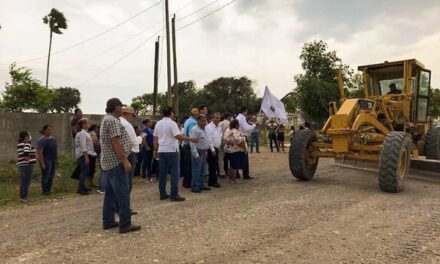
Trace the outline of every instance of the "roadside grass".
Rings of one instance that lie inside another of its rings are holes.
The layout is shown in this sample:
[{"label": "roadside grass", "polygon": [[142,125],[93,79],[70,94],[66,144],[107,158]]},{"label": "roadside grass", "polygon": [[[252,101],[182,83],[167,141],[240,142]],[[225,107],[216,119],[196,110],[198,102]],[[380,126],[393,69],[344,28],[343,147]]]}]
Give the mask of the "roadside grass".
[{"label": "roadside grass", "polygon": [[[78,184],[77,180],[71,179],[71,175],[76,165],[75,159],[71,156],[62,156],[59,157],[57,170],[54,178],[51,196],[43,196],[41,192],[41,170],[38,165],[35,165],[34,170],[33,180],[29,190],[29,197],[31,201],[30,204],[63,196],[69,194],[75,194]],[[14,160],[10,162],[0,163],[0,209],[20,204],[19,197],[20,175]],[[95,182],[100,179],[96,175],[99,175],[99,170],[95,175]]]}]

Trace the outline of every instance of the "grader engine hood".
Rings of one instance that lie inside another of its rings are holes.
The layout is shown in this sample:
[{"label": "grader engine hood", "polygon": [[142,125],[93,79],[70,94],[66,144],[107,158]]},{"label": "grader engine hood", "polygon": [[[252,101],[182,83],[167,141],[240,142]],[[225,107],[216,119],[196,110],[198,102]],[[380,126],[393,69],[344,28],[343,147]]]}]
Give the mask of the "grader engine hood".
[{"label": "grader engine hood", "polygon": [[324,128],[327,131],[323,131],[332,138],[332,145],[333,151],[337,153],[341,153],[348,152],[349,148],[349,137],[354,120],[356,111],[359,105],[359,99],[346,99],[343,103],[337,113],[331,116],[328,120]]}]

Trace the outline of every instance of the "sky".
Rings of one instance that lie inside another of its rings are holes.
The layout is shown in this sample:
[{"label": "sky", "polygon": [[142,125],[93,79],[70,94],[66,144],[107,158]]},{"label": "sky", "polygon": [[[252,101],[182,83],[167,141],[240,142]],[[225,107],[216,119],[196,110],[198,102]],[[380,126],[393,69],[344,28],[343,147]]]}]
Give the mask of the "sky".
[{"label": "sky", "polygon": [[[360,65],[405,59],[416,58],[433,71],[432,86],[440,89],[440,55],[440,0],[413,1],[409,0],[334,0],[237,0],[221,10],[195,23],[177,31],[178,81],[194,80],[200,89],[210,81],[223,76],[247,76],[253,80],[257,95],[262,96],[267,85],[276,96],[281,97],[295,89],[294,76],[303,72],[299,57],[303,43],[315,40],[325,40],[331,50],[335,50],[344,63],[355,69]],[[45,82],[45,76],[49,38],[49,29],[41,20],[54,7],[63,12],[68,21],[68,29],[61,35],[54,35],[52,52],[62,51],[52,56],[49,83],[52,87],[74,87],[79,89],[82,95],[81,107],[85,113],[104,113],[106,99],[117,96],[128,105],[133,97],[153,91],[154,43],[156,36],[163,33],[164,8],[161,0],[0,0],[0,91],[4,90],[4,83],[9,81],[8,67],[10,63],[17,62],[17,66],[31,69],[35,78]],[[171,14],[176,13],[178,29],[197,20],[231,2],[231,0],[169,0]],[[161,38],[161,54],[159,91],[165,91],[167,86],[166,73],[166,42]],[[152,8],[126,23],[92,40],[78,44],[118,24],[151,6]],[[33,62],[28,60],[41,57]],[[77,46],[64,51],[73,45]],[[207,8],[201,9],[211,3]]]}]

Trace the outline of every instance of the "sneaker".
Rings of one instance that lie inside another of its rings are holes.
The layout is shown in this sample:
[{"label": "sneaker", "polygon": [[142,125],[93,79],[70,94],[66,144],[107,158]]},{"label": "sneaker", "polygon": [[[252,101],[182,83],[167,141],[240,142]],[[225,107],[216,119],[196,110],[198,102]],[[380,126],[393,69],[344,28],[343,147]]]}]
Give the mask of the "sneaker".
[{"label": "sneaker", "polygon": [[27,203],[28,201],[28,199],[24,198],[20,198],[20,202],[23,203]]},{"label": "sneaker", "polygon": [[119,229],[119,233],[123,234],[126,233],[139,231],[141,228],[141,226],[134,225],[130,224],[129,226],[125,228]]},{"label": "sneaker", "polygon": [[202,191],[198,189],[193,189],[195,190],[191,190],[191,192],[196,193],[202,193]]},{"label": "sneaker", "polygon": [[91,194],[87,191],[77,191],[78,194],[83,195],[88,195]]},{"label": "sneaker", "polygon": [[106,193],[100,190],[97,190],[97,193],[102,195]]},{"label": "sneaker", "polygon": [[176,196],[178,197],[171,197],[171,201],[177,202],[181,202],[185,201],[185,198],[180,196]]},{"label": "sneaker", "polygon": [[113,224],[108,225],[104,225],[103,228],[105,230],[106,230],[118,227],[119,225],[119,223],[115,221],[116,222],[111,223]]}]

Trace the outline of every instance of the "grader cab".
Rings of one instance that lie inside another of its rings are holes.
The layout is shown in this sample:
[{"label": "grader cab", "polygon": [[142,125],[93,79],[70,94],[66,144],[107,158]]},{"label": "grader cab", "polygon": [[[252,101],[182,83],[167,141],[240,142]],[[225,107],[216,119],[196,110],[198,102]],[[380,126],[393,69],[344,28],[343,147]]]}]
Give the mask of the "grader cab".
[{"label": "grader cab", "polygon": [[[320,158],[327,158],[360,160],[378,163],[379,188],[386,192],[400,192],[403,188],[403,183],[409,172],[410,158],[419,159],[422,155],[429,159],[440,160],[440,127],[430,126],[427,115],[428,109],[431,72],[415,59],[401,61],[389,62],[357,67],[363,74],[363,98],[349,99],[345,98],[342,76],[338,74],[339,87],[341,95],[340,107],[335,101],[329,104],[329,118],[320,132],[322,136],[318,137],[316,131],[306,130],[300,130],[292,140],[289,155],[289,164],[293,176],[302,180],[311,180],[315,174]],[[322,137],[326,140],[317,140]]]}]

